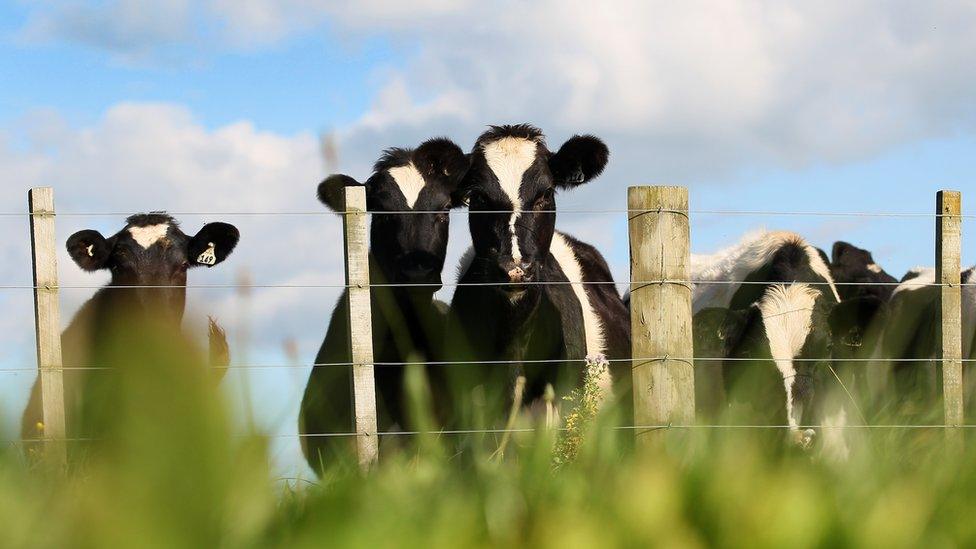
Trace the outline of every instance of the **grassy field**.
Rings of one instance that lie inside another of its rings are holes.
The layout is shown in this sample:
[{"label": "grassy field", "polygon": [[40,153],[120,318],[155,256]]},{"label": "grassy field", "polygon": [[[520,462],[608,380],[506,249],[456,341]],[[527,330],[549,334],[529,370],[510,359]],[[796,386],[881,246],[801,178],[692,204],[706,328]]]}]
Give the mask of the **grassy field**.
[{"label": "grassy field", "polygon": [[173,366],[172,345],[141,349],[139,366],[115,371],[99,441],[74,444],[67,474],[25,461],[18,446],[8,446],[0,467],[0,545],[6,547],[240,547],[404,546],[411,547],[526,546],[540,547],[643,546],[835,547],[840,546],[906,547],[911,546],[946,547],[976,544],[976,521],[972,520],[976,490],[976,452],[947,453],[941,431],[876,429],[861,433],[849,462],[833,463],[783,445],[783,433],[771,431],[695,429],[654,433],[660,443],[640,453],[620,443],[622,435],[591,422],[572,460],[563,459],[567,447],[557,434],[539,432],[516,438],[503,459],[490,456],[495,438],[476,441],[482,450],[458,457],[450,437],[417,437],[388,450],[369,476],[338,468],[322,479],[276,480],[268,467],[266,440],[232,432],[225,408],[213,381],[188,358]]}]

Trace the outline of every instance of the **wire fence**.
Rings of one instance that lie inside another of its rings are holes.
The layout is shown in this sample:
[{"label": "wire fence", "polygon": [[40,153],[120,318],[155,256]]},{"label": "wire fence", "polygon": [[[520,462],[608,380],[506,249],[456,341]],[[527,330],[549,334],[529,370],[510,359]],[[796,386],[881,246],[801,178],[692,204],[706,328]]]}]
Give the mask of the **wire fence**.
[{"label": "wire fence", "polygon": [[[666,213],[697,215],[743,216],[750,217],[840,217],[903,218],[935,218],[950,217],[966,219],[976,219],[976,214],[944,214],[936,212],[878,212],[862,211],[840,212],[811,211],[700,209],[680,210],[659,208],[651,209],[635,209],[615,208],[609,209],[508,210],[415,210],[393,211],[368,211],[351,213],[335,212],[323,209],[304,211],[211,211],[207,212],[195,211],[170,211],[149,213],[164,213],[174,216],[197,217],[298,216],[328,216],[343,217],[347,215],[390,216],[417,215],[448,214],[453,216],[515,214],[577,214],[600,215]],[[132,212],[111,211],[95,212],[61,212],[39,211],[37,212],[0,212],[1,217],[128,217]]]},{"label": "wire fence", "polygon": [[[390,216],[445,214],[452,216],[534,214],[626,215],[631,218],[648,214],[672,213],[687,217],[695,215],[750,217],[877,218],[906,219],[976,219],[973,214],[926,212],[871,212],[863,211],[841,212],[771,210],[628,208],[621,209],[501,210],[371,211],[338,213],[325,210],[305,211],[229,211],[221,212],[175,211],[168,215],[187,217],[276,217],[331,216],[346,218],[351,215]],[[171,288],[192,290],[209,289],[336,289],[476,287],[591,286],[629,287],[635,289],[657,285],[681,285],[689,287],[714,285],[737,286],[765,286],[790,283],[779,280],[742,280],[703,278],[664,279],[618,281],[608,280],[488,282],[315,284],[257,283],[175,285],[128,285],[112,286],[81,284],[16,284],[0,285],[0,290],[96,290],[105,289],[122,290]],[[976,424],[887,424],[809,425],[668,424],[612,426],[611,430],[643,432],[676,429],[790,429],[917,429],[976,428]],[[505,428],[501,429],[466,429],[423,431],[408,430],[367,432],[266,434],[270,438],[307,438],[393,437],[422,435],[445,436],[480,434],[504,434],[537,432],[541,428]],[[586,364],[586,359],[561,359],[392,362],[368,362],[369,366],[384,368],[417,365],[454,367],[491,365],[500,367],[521,364]],[[811,286],[838,287],[888,287],[917,288],[922,287],[953,288],[976,287],[976,282],[945,283],[910,279],[902,282],[849,282],[821,281],[797,282]],[[710,357],[661,355],[642,358],[608,359],[608,363],[637,363],[675,361],[692,364],[696,362],[769,363],[771,359],[714,356]],[[303,364],[238,364],[213,368],[218,370],[303,369],[325,367],[360,367],[364,362],[350,361]],[[31,212],[0,212],[0,217],[52,218],[57,217],[127,217],[131,212],[56,212],[43,210]],[[935,362],[976,363],[976,358],[871,358],[853,357],[841,359],[845,362],[870,364]],[[69,364],[56,368],[61,371],[112,371],[112,366],[79,366]],[[0,373],[37,372],[37,368],[0,368]],[[791,361],[818,363],[830,359],[796,357]],[[81,442],[97,439],[64,437],[58,440]],[[25,439],[6,443],[41,442],[45,439]],[[566,427],[553,427],[554,432],[565,431]]]},{"label": "wire fence", "polygon": [[[947,425],[943,424],[855,424],[843,425],[723,424],[662,424],[658,425],[629,425],[600,427],[608,431],[640,431],[647,432],[673,430],[821,430],[829,431],[844,430],[880,430],[893,429],[916,430],[975,429],[976,424]],[[411,430],[379,431],[374,433],[352,432],[304,433],[238,433],[233,436],[238,438],[259,437],[269,439],[313,439],[371,437],[440,436],[489,435],[520,434],[550,432],[562,433],[571,430],[566,427],[528,427],[522,428],[455,429],[435,430]],[[1,444],[16,445],[44,443],[46,439],[36,438],[0,440]],[[66,442],[97,442],[105,439],[94,437],[68,437],[59,440]]]}]

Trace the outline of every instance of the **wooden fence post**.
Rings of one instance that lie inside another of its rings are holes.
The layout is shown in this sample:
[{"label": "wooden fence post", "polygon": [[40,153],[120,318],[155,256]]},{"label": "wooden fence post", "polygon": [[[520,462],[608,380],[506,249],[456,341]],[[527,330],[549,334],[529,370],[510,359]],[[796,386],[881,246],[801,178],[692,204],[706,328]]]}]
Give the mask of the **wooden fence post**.
[{"label": "wooden fence post", "polygon": [[66,462],[64,399],[57,262],[56,255],[53,189],[49,187],[32,188],[28,194],[32,256],[37,364],[41,385],[41,392],[45,458],[53,464],[63,466]]},{"label": "wooden fence post", "polygon": [[346,283],[347,287],[349,320],[349,346],[351,350],[354,429],[356,434],[358,460],[362,470],[367,470],[378,459],[378,443],[372,337],[370,287],[368,249],[368,226],[365,190],[362,186],[345,187],[344,206],[345,213],[343,222]]},{"label": "wooden fence post", "polygon": [[[690,235],[687,189],[682,187],[640,186],[628,188],[629,232],[631,260],[631,310],[634,410],[635,426],[688,425],[694,422],[695,417],[692,321],[692,291],[690,283]],[[638,444],[649,440],[648,433],[637,430]]]},{"label": "wooden fence post", "polygon": [[958,444],[961,440],[961,433],[958,427],[963,424],[962,363],[961,298],[961,192],[944,190],[937,193],[936,244],[936,280],[940,285],[940,301],[939,314],[941,341],[938,352],[942,363],[945,422],[950,443]]}]

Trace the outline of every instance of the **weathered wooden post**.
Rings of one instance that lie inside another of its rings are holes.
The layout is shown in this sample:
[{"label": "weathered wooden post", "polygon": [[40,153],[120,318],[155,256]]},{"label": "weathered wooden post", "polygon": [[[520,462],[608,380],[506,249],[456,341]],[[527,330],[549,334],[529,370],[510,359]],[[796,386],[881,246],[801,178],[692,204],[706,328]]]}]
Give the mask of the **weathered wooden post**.
[{"label": "weathered wooden post", "polygon": [[[690,283],[690,232],[688,210],[688,193],[686,188],[665,186],[640,186],[628,188],[629,232],[631,260],[631,310],[634,410],[635,426],[691,425],[695,418],[692,321],[692,289]],[[637,439],[639,444],[655,436],[646,430],[637,429]]]},{"label": "weathered wooden post", "polygon": [[372,337],[368,242],[368,226],[365,189],[360,186],[345,187],[344,204],[345,215],[343,223],[345,263],[345,278],[347,287],[349,320],[349,340],[351,352],[354,429],[356,435],[358,460],[361,468],[366,471],[378,459],[378,443]]},{"label": "weathered wooden post", "polygon": [[32,188],[28,194],[32,256],[37,364],[41,385],[44,449],[45,458],[52,464],[63,466],[66,462],[66,442],[64,399],[57,262],[56,255],[53,189],[49,187]]},{"label": "weathered wooden post", "polygon": [[962,362],[961,296],[961,192],[944,190],[937,193],[936,244],[936,282],[940,284],[940,303],[939,310],[940,334],[939,357],[942,362],[945,423],[950,444],[961,444],[961,433],[959,426],[963,424]]}]

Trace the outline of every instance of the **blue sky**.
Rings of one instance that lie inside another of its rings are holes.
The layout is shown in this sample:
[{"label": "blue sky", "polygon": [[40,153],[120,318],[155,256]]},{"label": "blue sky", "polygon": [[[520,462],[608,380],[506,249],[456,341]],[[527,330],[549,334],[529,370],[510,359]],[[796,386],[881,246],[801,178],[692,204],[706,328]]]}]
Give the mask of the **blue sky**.
[{"label": "blue sky", "polygon": [[[792,4],[777,2],[620,2],[611,13],[585,1],[481,4],[462,0],[424,0],[411,4],[374,0],[352,4],[313,0],[43,1],[0,4],[0,212],[22,211],[27,187],[54,185],[61,212],[206,211],[318,211],[313,189],[326,172],[317,150],[320,131],[333,132],[340,151],[339,169],[362,180],[383,147],[414,145],[433,135],[449,135],[467,150],[486,124],[531,121],[546,130],[552,149],[576,132],[596,133],[611,145],[612,163],[601,179],[559,198],[560,209],[624,208],[627,185],[664,183],[689,186],[693,209],[853,212],[931,212],[938,188],[963,190],[965,210],[976,198],[976,74],[969,70],[976,55],[976,10],[965,2]],[[325,215],[293,218],[231,217],[245,235],[235,256],[221,268],[194,276],[190,283],[229,283],[246,271],[257,283],[340,284],[338,222]],[[230,291],[193,291],[188,323],[216,313],[238,343],[245,325],[253,336],[235,355],[268,363],[287,363],[282,342],[295,340],[301,362],[312,361],[337,294],[336,290],[266,290],[256,292],[246,303]],[[824,249],[840,238],[867,247],[895,277],[913,265],[933,263],[934,219],[702,215],[692,217],[693,250],[708,253],[756,227],[797,230]],[[239,372],[227,385],[233,395],[246,380],[267,430],[291,433],[305,370]],[[621,280],[628,278],[625,217],[564,214],[559,217],[559,227],[599,246]],[[4,292],[1,367],[33,366],[30,296]],[[0,248],[0,285],[29,282],[25,224],[22,218],[0,218],[9,238]],[[0,412],[12,426],[30,385],[30,374],[0,373]],[[122,217],[59,217],[59,239],[88,226],[110,233],[121,228]],[[105,277],[82,273],[62,255],[60,266],[63,283],[100,284]],[[463,214],[453,218],[450,264],[468,244]],[[92,291],[64,290],[64,323]],[[282,443],[281,464],[293,463],[294,444]],[[972,239],[964,239],[964,260],[976,262]],[[190,230],[214,219],[182,218]]]},{"label": "blue sky", "polygon": [[337,42],[326,27],[315,33],[291,38],[264,48],[229,51],[203,46],[180,45],[169,48],[160,60],[150,53],[131,59],[95,46],[61,39],[33,37],[25,27],[34,11],[23,3],[0,7],[0,30],[4,49],[0,58],[0,69],[5,76],[4,100],[0,107],[0,119],[7,125],[14,124],[26,113],[38,109],[58,109],[72,124],[85,125],[95,122],[105,110],[122,101],[171,102],[188,106],[206,128],[215,128],[247,117],[264,129],[285,133],[318,129],[316,123],[348,124],[367,109],[379,83],[376,73],[386,66],[404,62],[404,54],[380,36],[363,38],[347,44]]}]

